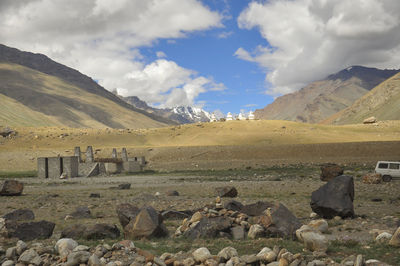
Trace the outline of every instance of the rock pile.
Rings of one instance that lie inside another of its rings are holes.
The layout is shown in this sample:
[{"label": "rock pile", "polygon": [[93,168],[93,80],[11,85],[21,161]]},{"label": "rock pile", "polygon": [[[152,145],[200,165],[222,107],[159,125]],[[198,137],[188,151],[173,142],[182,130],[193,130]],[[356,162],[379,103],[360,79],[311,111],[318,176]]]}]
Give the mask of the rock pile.
[{"label": "rock pile", "polygon": [[[112,245],[102,244],[92,247],[81,245],[73,239],[64,238],[57,241],[54,247],[38,243],[33,243],[29,245],[22,241],[18,241],[15,246],[8,248],[4,253],[0,253],[0,265],[4,266],[21,265],[43,266],[52,265],[62,265],[66,266],[81,265],[87,265],[91,266],[100,265],[114,266],[121,265],[126,265],[137,266],[141,265],[158,266],[188,265],[192,266],[197,265],[224,265],[228,266],[239,265],[252,265],[256,266],[261,265],[275,266],[286,265],[294,266],[319,265],[336,265],[334,261],[328,257],[320,258],[299,253],[294,254],[285,248],[278,247],[278,246],[262,248],[259,252],[252,254],[239,255],[238,251],[232,247],[224,247],[215,255],[210,252],[207,247],[203,247],[193,250],[185,252],[181,251],[177,253],[164,253],[160,256],[156,256],[149,252],[136,247],[132,241],[128,240],[123,240]],[[361,255],[356,256],[352,255],[342,261],[340,265],[356,265],[358,266],[387,265],[376,260],[367,260]]]},{"label": "rock pile", "polygon": [[366,184],[377,184],[382,183],[382,176],[381,174],[373,173],[366,173],[362,178],[362,182]]},{"label": "rock pile", "polygon": [[227,237],[235,239],[256,238],[267,236],[277,236],[287,238],[294,238],[295,232],[301,225],[300,221],[281,203],[258,202],[254,204],[244,205],[236,201],[229,202],[222,207],[221,200],[218,196],[214,208],[210,206],[193,214],[190,218],[185,218],[182,223],[177,229],[175,233],[175,237],[183,236],[190,239],[209,237]]}]

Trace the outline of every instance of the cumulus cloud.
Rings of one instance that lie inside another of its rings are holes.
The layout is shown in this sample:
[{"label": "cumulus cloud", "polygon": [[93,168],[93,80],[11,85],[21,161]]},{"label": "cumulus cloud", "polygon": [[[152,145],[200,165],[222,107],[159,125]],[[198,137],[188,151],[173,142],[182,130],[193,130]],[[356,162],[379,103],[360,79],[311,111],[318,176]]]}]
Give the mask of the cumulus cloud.
[{"label": "cumulus cloud", "polygon": [[[43,53],[57,61],[77,69],[99,81],[106,89],[111,90],[117,88],[126,95],[143,95],[150,103],[155,102],[165,105],[177,105],[182,103],[193,104],[198,94],[218,86],[211,79],[200,76],[193,71],[180,67],[171,61],[159,60],[166,55],[162,52],[157,52],[158,60],[149,64],[145,64],[143,56],[139,51],[140,47],[152,45],[156,40],[163,38],[172,40],[184,37],[190,32],[206,30],[215,27],[221,27],[222,16],[218,13],[211,10],[200,2],[196,0],[154,0],[150,1],[136,0],[43,0],[15,1],[5,0],[0,2],[0,42],[10,46],[29,51]],[[156,82],[159,89],[149,83]]]},{"label": "cumulus cloud", "polygon": [[352,65],[361,65],[385,68],[400,68],[400,1],[394,0],[355,0],[351,1],[343,0],[332,1],[324,0],[274,0],[266,2],[252,2],[240,15],[238,19],[239,28],[246,29],[258,28],[262,37],[270,44],[256,47],[251,52],[241,47],[234,53],[238,58],[257,63],[266,70],[267,93],[274,96],[287,93],[298,89],[310,82],[323,78],[330,74]]}]

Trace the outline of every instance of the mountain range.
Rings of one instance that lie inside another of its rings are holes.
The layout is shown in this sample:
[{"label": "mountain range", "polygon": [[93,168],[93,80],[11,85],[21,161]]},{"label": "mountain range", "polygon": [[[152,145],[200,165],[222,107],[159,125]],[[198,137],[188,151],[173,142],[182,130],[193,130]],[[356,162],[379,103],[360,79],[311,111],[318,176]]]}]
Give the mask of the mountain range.
[{"label": "mountain range", "polygon": [[211,118],[211,114],[204,110],[203,109],[189,106],[178,106],[171,108],[157,108],[151,107],[144,101],[143,101],[136,96],[130,96],[126,97],[118,96],[127,102],[137,108],[145,111],[149,113],[155,114],[157,115],[176,122],[176,123],[183,124],[201,122],[209,122]]},{"label": "mountain range", "polygon": [[325,120],[329,117],[346,108],[351,106],[354,102],[362,97],[378,85],[399,72],[399,70],[383,70],[359,66],[352,66],[327,77],[325,79],[313,82],[300,90],[295,92],[278,97],[275,101],[264,108],[255,111],[256,118],[260,119],[287,120],[311,123],[317,123]]},{"label": "mountain range", "polygon": [[0,45],[0,96],[1,100],[0,113],[0,124],[15,126],[59,126],[104,128],[102,127],[121,128],[141,128],[160,127],[177,123],[171,120],[135,107],[105,89],[89,77],[84,75],[78,71],[58,63],[44,55],[21,51],[4,45]]}]

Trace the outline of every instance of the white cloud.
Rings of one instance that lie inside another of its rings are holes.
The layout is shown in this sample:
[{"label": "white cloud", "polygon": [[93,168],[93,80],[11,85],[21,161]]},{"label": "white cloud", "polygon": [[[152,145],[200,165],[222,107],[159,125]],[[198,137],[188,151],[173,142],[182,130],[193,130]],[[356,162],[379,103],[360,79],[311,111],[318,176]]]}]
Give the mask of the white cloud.
[{"label": "white cloud", "polygon": [[[180,100],[192,105],[198,94],[213,89],[213,81],[200,76],[193,71],[178,66],[172,61],[156,61],[147,65],[143,63],[144,59],[139,51],[140,47],[152,45],[156,40],[163,38],[171,40],[184,37],[190,32],[206,30],[215,27],[221,27],[222,16],[218,13],[210,10],[198,0],[154,0],[150,1],[136,0],[47,0],[13,1],[5,0],[0,2],[0,42],[13,47],[28,51],[43,53],[57,61],[77,69],[99,81],[107,89],[112,90],[117,88],[127,95],[146,95],[146,99],[150,102],[159,102],[165,105],[171,105],[180,104]],[[167,63],[175,68],[169,70],[162,66]],[[156,54],[160,58],[166,57],[164,53],[160,51]],[[157,82],[158,89],[148,84],[151,82]],[[151,92],[145,92],[146,88],[152,88]]]},{"label": "white cloud", "polygon": [[[132,90],[135,90],[137,96],[144,100],[161,107],[173,107],[178,103],[181,105],[193,105],[194,101],[199,94],[207,91],[224,89],[223,84],[217,84],[211,79],[206,78],[202,76],[198,76],[195,71],[183,68],[179,66],[174,62],[163,59],[159,59],[154,62],[145,66],[144,68],[132,72],[125,75],[122,82],[127,85],[117,88],[118,93],[124,96],[132,95]],[[134,89],[136,88],[140,88],[140,90]]]},{"label": "white cloud", "polygon": [[219,33],[217,37],[221,39],[225,39],[229,37],[233,34],[233,31],[224,31],[220,33]]},{"label": "white cloud", "polygon": [[157,50],[156,55],[158,58],[164,58],[168,56],[162,51],[158,51]]},{"label": "white cloud", "polygon": [[239,27],[246,29],[257,28],[263,38],[267,40],[270,46],[258,46],[252,52],[239,47],[235,54],[238,58],[257,63],[266,70],[266,80],[270,85],[267,93],[273,95],[284,94],[300,88],[308,83],[325,77],[350,65],[361,65],[385,68],[400,68],[400,1],[394,0],[339,0],[335,1],[321,0],[273,0],[266,2],[252,2],[240,15],[238,19]]}]

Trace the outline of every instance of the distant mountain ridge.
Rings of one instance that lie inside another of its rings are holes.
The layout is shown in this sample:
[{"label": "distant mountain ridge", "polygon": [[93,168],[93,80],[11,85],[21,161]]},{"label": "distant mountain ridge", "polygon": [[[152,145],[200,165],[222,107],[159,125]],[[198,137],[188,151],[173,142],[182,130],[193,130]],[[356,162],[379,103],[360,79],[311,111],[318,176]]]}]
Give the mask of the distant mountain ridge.
[{"label": "distant mountain ridge", "polygon": [[374,88],[362,97],[354,102],[351,106],[333,115],[322,122],[325,124],[348,124],[361,123],[365,119],[372,116],[376,117],[378,121],[383,120],[400,120],[400,73],[398,73],[386,80]]},{"label": "distant mountain ridge", "polygon": [[2,100],[0,120],[0,124],[32,126],[55,126],[88,127],[137,128],[160,127],[176,123],[163,117],[148,113],[130,105],[99,85],[89,77],[82,74],[78,71],[58,63],[41,54],[35,54],[8,47],[0,44],[0,96]]},{"label": "distant mountain ridge", "polygon": [[144,111],[158,115],[174,121],[180,124],[194,123],[199,122],[210,122],[211,118],[211,114],[201,108],[197,108],[189,106],[179,106],[172,108],[157,108],[151,107],[144,101],[143,101],[136,96],[131,96],[125,97],[119,96],[127,102],[137,108],[144,110]]},{"label": "distant mountain ridge", "polygon": [[350,106],[370,90],[382,82],[399,72],[399,70],[383,70],[359,66],[352,66],[329,76],[322,80],[313,82],[300,90],[295,92],[278,97],[274,102],[261,109],[255,111],[256,118],[261,119],[284,120],[312,123],[317,123]]}]

